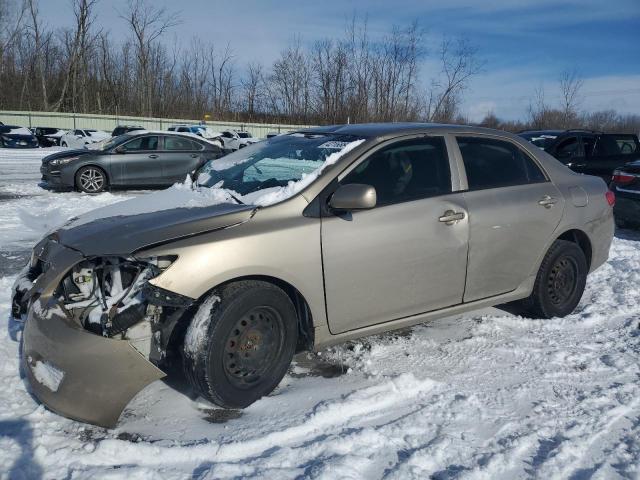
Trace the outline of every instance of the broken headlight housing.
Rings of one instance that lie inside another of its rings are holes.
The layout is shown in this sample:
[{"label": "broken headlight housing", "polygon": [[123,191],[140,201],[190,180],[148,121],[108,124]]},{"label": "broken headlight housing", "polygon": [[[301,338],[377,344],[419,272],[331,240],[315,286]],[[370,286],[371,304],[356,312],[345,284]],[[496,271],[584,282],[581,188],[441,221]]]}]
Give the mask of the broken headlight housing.
[{"label": "broken headlight housing", "polygon": [[177,257],[173,256],[142,258],[108,256],[88,259],[74,266],[61,282],[58,293],[59,303],[66,313],[86,329],[100,335],[111,337],[124,333],[129,329],[149,316],[149,309],[154,310],[145,297],[149,286],[147,282],[159,275],[173,263]]}]

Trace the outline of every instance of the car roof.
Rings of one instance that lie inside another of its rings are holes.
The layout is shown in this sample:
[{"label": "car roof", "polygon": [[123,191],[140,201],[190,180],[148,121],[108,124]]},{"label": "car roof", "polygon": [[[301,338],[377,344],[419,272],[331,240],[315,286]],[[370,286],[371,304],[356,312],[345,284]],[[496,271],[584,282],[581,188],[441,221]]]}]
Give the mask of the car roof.
[{"label": "car roof", "polygon": [[352,124],[333,125],[316,127],[298,130],[294,133],[308,133],[349,135],[367,138],[386,136],[391,136],[416,133],[444,133],[448,132],[457,133],[474,133],[497,134],[501,135],[512,136],[512,134],[504,131],[486,128],[463,125],[428,123],[394,122],[392,123],[374,123]]}]

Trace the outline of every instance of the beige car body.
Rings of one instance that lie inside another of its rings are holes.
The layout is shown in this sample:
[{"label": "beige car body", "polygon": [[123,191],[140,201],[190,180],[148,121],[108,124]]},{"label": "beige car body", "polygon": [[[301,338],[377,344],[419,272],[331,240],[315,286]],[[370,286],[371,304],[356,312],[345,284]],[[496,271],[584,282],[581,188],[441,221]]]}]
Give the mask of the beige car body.
[{"label": "beige car body", "polygon": [[[178,210],[137,217],[119,217],[120,232],[113,237],[99,229],[118,222],[109,218],[100,225],[87,225],[49,235],[34,248],[34,262],[50,266],[30,279],[27,267],[15,286],[14,311],[27,316],[21,353],[34,394],[50,408],[66,416],[105,426],[115,425],[124,407],[141,388],[165,374],[126,339],[107,338],[88,331],[60,308],[55,293],[64,277],[83,260],[104,255],[133,255],[137,258],[170,257],[175,259],[167,269],[147,282],[160,291],[196,306],[222,284],[252,278],[273,282],[290,294],[298,314],[303,349],[318,349],[348,340],[528,297],[545,253],[557,238],[576,242],[584,252],[591,272],[606,261],[614,230],[612,210],[605,196],[606,186],[600,178],[576,174],[543,151],[515,135],[475,127],[414,124],[372,124],[317,128],[306,133],[337,133],[367,139],[326,168],[312,184],[286,200],[266,207],[226,204],[217,206],[217,216],[209,217],[206,210],[198,212]],[[337,181],[378,150],[394,142],[428,136],[443,137],[448,151],[452,193],[334,215],[325,208]],[[456,136],[487,137],[511,142],[528,154],[545,173],[546,181],[508,187],[470,191]],[[34,372],[41,363],[54,366],[64,373],[63,381],[52,389],[41,383]],[[200,216],[190,223],[183,216]],[[75,235],[77,243],[64,243]],[[457,219],[447,220],[453,212]]]},{"label": "beige car body", "polygon": [[[533,145],[514,135],[472,127],[432,126],[424,127],[408,126],[371,139],[345,156],[302,193],[275,205],[259,209],[249,221],[228,228],[182,240],[144,252],[144,256],[177,255],[178,259],[168,270],[150,282],[162,288],[197,299],[220,284],[249,277],[260,277],[286,283],[299,292],[309,306],[313,323],[315,349],[359,337],[374,334],[484,307],[506,303],[529,296],[541,261],[553,240],[576,233],[587,248],[590,270],[597,268],[607,259],[614,228],[611,210],[604,197],[606,186],[599,178],[576,174]],[[304,212],[335,177],[341,178],[371,154],[390,143],[423,135],[444,136],[449,154],[454,193],[443,196],[355,212],[350,223],[336,216],[322,219],[306,216]],[[470,192],[455,136],[486,136],[515,143],[540,164],[552,182]],[[427,257],[419,269],[403,258],[404,251],[392,251],[398,237],[421,228]],[[438,222],[439,216],[451,208],[466,212],[465,218],[452,226]],[[537,202],[547,194],[559,202],[548,209]],[[323,237],[321,231],[331,228],[337,223],[334,239]],[[460,302],[446,294],[452,290],[465,292]],[[406,276],[392,265],[402,263],[409,272]]]}]

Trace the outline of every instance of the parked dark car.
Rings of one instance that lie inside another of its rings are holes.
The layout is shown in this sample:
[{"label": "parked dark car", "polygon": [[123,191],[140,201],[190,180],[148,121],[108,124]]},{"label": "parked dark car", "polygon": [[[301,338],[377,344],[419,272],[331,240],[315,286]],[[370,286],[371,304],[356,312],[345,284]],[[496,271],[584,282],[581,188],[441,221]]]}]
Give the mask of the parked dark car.
[{"label": "parked dark car", "polygon": [[614,171],[610,188],[615,193],[616,199],[616,203],[614,209],[614,213],[616,224],[621,227],[640,228],[640,161],[635,161],[624,166]]},{"label": "parked dark car", "polygon": [[167,186],[184,179],[186,175],[213,159],[218,158],[224,154],[219,147],[195,136],[180,134],[145,132],[142,133],[133,132],[113,138],[100,149],[94,150],[81,149],[64,151],[47,156],[42,161],[41,172],[43,181],[50,187],[58,189],[75,189],[89,193],[101,192],[109,187],[152,187]]},{"label": "parked dark car", "polygon": [[0,125],[0,148],[37,148],[39,145],[37,138],[26,128],[17,126],[7,125]]},{"label": "parked dark car", "polygon": [[60,138],[66,133],[65,130],[60,129],[53,127],[35,127],[30,129],[34,135],[37,139],[40,147],[45,147],[60,146]]},{"label": "parked dark car", "polygon": [[640,145],[637,135],[629,134],[602,133],[598,132],[578,130],[568,130],[556,138],[552,143],[545,147],[545,151],[556,158],[576,172],[599,176],[609,183],[614,170],[630,162],[640,159]]},{"label": "parked dark car", "polygon": [[138,131],[145,130],[145,128],[141,126],[124,125],[120,125],[116,127],[115,127],[112,133],[112,137],[116,137],[123,134],[135,131]]},{"label": "parked dark car", "polygon": [[556,138],[564,132],[564,130],[529,130],[527,131],[523,131],[517,134],[521,137],[524,138],[540,148],[543,149],[553,143]]}]

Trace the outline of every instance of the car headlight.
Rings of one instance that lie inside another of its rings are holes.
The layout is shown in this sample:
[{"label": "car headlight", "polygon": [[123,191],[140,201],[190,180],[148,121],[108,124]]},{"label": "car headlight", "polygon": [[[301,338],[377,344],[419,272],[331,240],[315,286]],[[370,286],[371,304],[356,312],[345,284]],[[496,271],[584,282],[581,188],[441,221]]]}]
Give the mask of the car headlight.
[{"label": "car headlight", "polygon": [[59,159],[55,159],[50,162],[51,165],[58,166],[67,164],[71,162],[79,159],[79,156],[74,156],[76,157],[71,157]]}]

